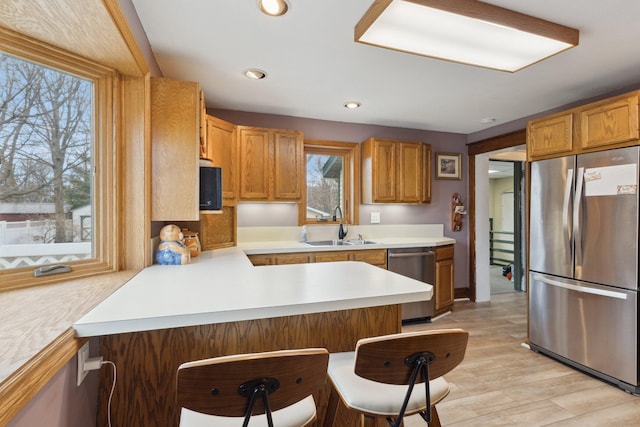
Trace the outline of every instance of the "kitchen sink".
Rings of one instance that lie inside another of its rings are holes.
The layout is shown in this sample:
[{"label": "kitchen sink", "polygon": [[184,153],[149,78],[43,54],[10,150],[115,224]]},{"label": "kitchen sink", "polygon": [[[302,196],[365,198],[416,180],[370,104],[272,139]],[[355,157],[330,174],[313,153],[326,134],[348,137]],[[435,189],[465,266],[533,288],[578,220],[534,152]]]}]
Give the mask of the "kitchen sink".
[{"label": "kitchen sink", "polygon": [[336,240],[321,240],[317,241],[310,241],[304,242],[308,245],[313,246],[333,246],[346,245],[348,244],[344,241]]},{"label": "kitchen sink", "polygon": [[373,241],[358,239],[353,239],[355,240],[350,240],[344,241],[348,244],[353,245],[360,245],[377,244],[375,243],[377,242]]},{"label": "kitchen sink", "polygon": [[377,242],[366,240],[320,240],[318,241],[310,241],[304,242],[308,245],[313,246],[337,246],[358,245],[370,244],[374,244]]}]

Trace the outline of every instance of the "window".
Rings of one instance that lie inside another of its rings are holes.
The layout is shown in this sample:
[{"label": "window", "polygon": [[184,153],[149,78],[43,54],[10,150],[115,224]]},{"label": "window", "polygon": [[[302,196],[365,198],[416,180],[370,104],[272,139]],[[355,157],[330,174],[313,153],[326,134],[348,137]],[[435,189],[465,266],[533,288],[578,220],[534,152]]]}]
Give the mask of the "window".
[{"label": "window", "polygon": [[71,267],[70,277],[112,269],[114,239],[107,237],[114,232],[107,217],[112,216],[115,193],[105,183],[114,182],[112,129],[104,124],[111,122],[113,76],[111,71],[81,59],[50,52],[40,45],[35,45],[16,36],[15,43],[0,47],[0,280],[2,289],[55,280],[54,276],[34,277],[34,271],[44,266],[63,264]]},{"label": "window", "polygon": [[340,215],[336,208],[339,207],[343,217],[343,222],[356,223],[357,217],[357,207],[359,203],[357,181],[356,176],[359,144],[354,143],[310,140],[305,142],[306,188],[304,202],[299,216],[301,224],[335,223],[340,220]]}]

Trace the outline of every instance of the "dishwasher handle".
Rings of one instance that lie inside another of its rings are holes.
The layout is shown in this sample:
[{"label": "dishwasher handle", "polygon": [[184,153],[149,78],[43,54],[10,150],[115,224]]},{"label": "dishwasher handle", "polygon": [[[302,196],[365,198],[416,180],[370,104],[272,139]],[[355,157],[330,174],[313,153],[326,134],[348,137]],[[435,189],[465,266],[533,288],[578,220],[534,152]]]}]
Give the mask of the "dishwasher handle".
[{"label": "dishwasher handle", "polygon": [[426,252],[422,252],[402,253],[395,253],[389,252],[388,255],[389,258],[413,257],[433,256],[435,253],[434,251],[430,251]]}]

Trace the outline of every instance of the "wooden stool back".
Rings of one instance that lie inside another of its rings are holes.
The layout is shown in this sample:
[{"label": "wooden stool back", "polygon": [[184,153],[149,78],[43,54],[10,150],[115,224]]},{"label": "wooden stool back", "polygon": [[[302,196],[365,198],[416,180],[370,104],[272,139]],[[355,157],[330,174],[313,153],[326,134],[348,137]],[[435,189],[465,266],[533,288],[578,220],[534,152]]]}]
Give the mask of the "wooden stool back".
[{"label": "wooden stool back", "polygon": [[[446,330],[434,330],[385,336],[363,339],[359,341],[356,350],[355,373],[364,378],[382,383],[404,385],[408,384],[413,368],[405,362],[413,355],[427,352],[433,354],[434,358],[429,364],[429,379],[433,380],[449,372],[463,360],[468,340],[468,332],[458,329],[448,329]],[[425,382],[425,378],[419,378],[417,382]]]},{"label": "wooden stool back", "polygon": [[[249,398],[242,394],[242,388],[250,388],[254,381],[266,380],[271,411],[276,411],[291,405],[320,390],[326,382],[328,355],[327,349],[301,349],[219,357],[182,364],[178,369],[177,384],[177,401],[180,406],[203,414],[232,417],[244,417]],[[253,415],[265,414],[264,401],[257,399],[253,408]]]}]

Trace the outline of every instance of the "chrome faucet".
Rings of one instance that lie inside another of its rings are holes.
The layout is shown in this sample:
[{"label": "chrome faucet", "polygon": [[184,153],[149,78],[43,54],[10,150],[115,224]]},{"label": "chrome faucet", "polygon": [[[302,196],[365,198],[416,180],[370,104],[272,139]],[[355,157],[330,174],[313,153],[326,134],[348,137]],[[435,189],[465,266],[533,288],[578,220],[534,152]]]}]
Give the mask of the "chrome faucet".
[{"label": "chrome faucet", "polygon": [[333,214],[333,221],[337,221],[337,214],[339,211],[340,217],[340,219],[338,231],[338,238],[339,240],[343,240],[346,236],[348,232],[348,227],[345,229],[343,226],[343,214],[341,209],[339,205],[335,207]]}]

